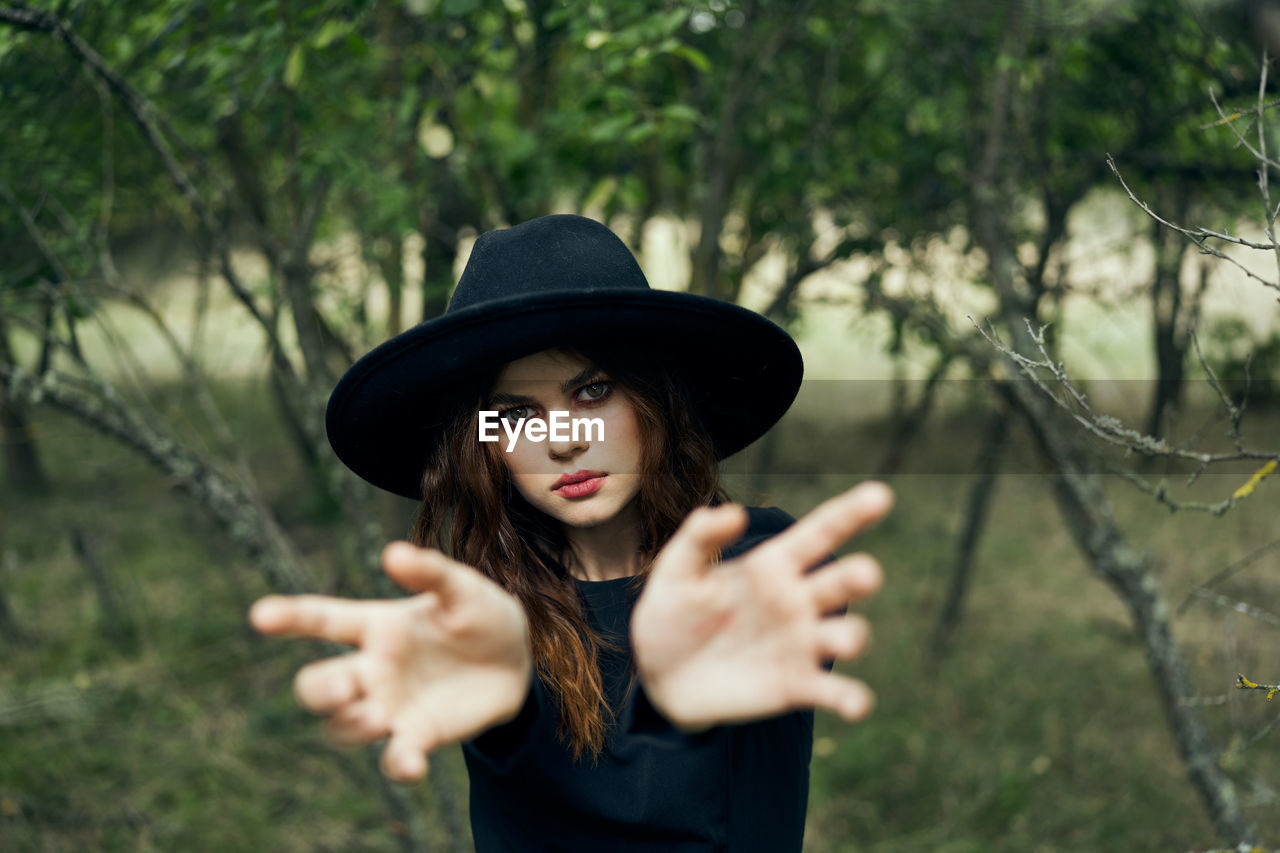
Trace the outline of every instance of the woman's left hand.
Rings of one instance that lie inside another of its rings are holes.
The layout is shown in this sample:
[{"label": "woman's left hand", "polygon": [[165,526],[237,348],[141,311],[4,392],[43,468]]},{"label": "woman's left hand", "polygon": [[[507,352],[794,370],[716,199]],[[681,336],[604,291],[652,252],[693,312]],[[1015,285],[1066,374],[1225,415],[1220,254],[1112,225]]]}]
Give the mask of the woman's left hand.
[{"label": "woman's left hand", "polygon": [[892,493],[885,485],[870,481],[829,500],[779,534],[733,560],[714,564],[715,553],[739,539],[747,527],[747,512],[737,504],[699,509],[689,516],[657,558],[631,620],[632,643],[642,683],[653,705],[681,730],[695,731],[719,724],[751,721],[806,707],[824,707],[852,722],[865,717],[874,705],[873,693],[861,681],[824,669],[824,661],[856,657],[866,645],[870,628],[861,616],[829,615],[876,592],[881,582],[881,569],[872,557],[859,553],[808,572],[850,537],[879,521],[892,507]]}]

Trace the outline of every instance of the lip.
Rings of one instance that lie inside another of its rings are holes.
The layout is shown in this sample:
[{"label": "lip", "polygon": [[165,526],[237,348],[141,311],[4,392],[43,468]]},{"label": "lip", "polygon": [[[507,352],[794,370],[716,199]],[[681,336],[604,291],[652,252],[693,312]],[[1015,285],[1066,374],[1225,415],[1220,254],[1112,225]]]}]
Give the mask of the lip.
[{"label": "lip", "polygon": [[563,486],[578,483],[587,480],[607,476],[604,472],[583,469],[581,470],[561,475],[551,487],[553,491],[560,489]]}]

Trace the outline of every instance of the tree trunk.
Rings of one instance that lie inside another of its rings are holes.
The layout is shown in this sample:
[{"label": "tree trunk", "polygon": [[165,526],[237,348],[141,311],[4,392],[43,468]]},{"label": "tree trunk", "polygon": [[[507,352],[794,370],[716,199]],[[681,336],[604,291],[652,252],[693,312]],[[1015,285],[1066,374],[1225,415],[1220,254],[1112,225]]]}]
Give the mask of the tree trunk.
[{"label": "tree trunk", "polygon": [[[1057,470],[1054,494],[1071,534],[1093,569],[1115,589],[1131,612],[1180,754],[1219,836],[1233,844],[1252,840],[1255,834],[1245,819],[1234,784],[1217,763],[1218,756],[1198,708],[1183,701],[1194,695],[1183,659],[1172,638],[1167,608],[1160,596],[1159,582],[1151,570],[1149,556],[1133,551],[1124,539],[1098,475],[1092,470],[1074,435],[1060,429],[1051,405],[1030,382],[1017,379],[1000,383],[1001,392],[1029,426],[1045,459]],[[997,74],[991,95],[986,133],[972,189],[971,210],[973,234],[987,255],[989,277],[999,300],[999,312],[1016,352],[1035,354],[1038,348],[1026,323],[1036,323],[1039,294],[1018,282],[1020,266],[1014,253],[1012,237],[1003,216],[1015,207],[1001,187],[999,171],[1006,158],[1003,151],[1017,79],[1016,61]],[[1002,53],[1017,58],[1025,54],[1028,38],[1024,6],[1012,5]],[[1016,365],[1008,369],[1017,376]]]},{"label": "tree trunk", "polygon": [[930,647],[931,662],[936,663],[945,655],[951,638],[960,622],[965,598],[972,572],[973,558],[986,521],[1008,435],[1010,416],[1007,406],[999,405],[991,415],[977,459],[977,474],[972,484],[966,508],[965,520],[953,568],[946,598],[933,632]]},{"label": "tree trunk", "polygon": [[[1180,271],[1188,242],[1181,235],[1157,222],[1153,222],[1153,243],[1155,250],[1155,268],[1152,289],[1152,304],[1157,376],[1155,391],[1147,421],[1146,433],[1157,438],[1163,435],[1165,418],[1171,409],[1176,409],[1182,401],[1185,359],[1189,339],[1185,328]],[[1185,221],[1188,205],[1183,193],[1174,205],[1173,220],[1179,222]]]},{"label": "tree trunk", "polygon": [[144,416],[134,411],[108,388],[99,396],[90,395],[77,386],[71,386],[54,375],[37,385],[31,378],[0,363],[0,382],[14,398],[28,400],[38,396],[43,402],[60,408],[95,430],[128,446],[172,478],[176,485],[188,491],[222,526],[230,539],[244,548],[259,564],[277,591],[294,593],[314,589],[313,579],[267,507],[208,461],[159,429]]},{"label": "tree trunk", "polygon": [[102,624],[108,635],[126,640],[132,632],[133,622],[123,601],[116,588],[112,583],[93,543],[79,527],[73,527],[70,533],[72,547],[88,575],[97,595],[102,617]]},{"label": "tree trunk", "polygon": [[1168,610],[1147,554],[1134,551],[1124,539],[1098,475],[1092,473],[1074,440],[1059,429],[1049,404],[1029,382],[1017,380],[1002,385],[1006,396],[1028,423],[1044,457],[1057,471],[1053,489],[1058,506],[1078,547],[1096,572],[1117,592],[1130,612],[1137,635],[1143,642],[1149,667],[1161,697],[1163,710],[1191,779],[1220,837],[1231,844],[1252,843],[1256,834],[1243,815],[1235,785],[1218,764],[1218,753],[1197,707],[1187,701],[1195,695],[1183,658],[1173,639]]},{"label": "tree trunk", "polygon": [[936,398],[936,393],[951,363],[951,356],[943,354],[927,379],[914,406],[908,408],[906,403],[908,380],[900,376],[895,377],[894,402],[892,420],[893,426],[887,447],[877,468],[877,477],[888,477],[900,472],[910,444],[920,432],[927,419]]},{"label": "tree trunk", "polygon": [[9,602],[6,587],[8,579],[17,572],[17,559],[16,552],[6,549],[0,556],[0,633],[9,643],[14,645],[24,642],[27,638],[20,626]]},{"label": "tree trunk", "polygon": [[[424,266],[422,321],[426,321],[442,315],[447,307],[454,284],[454,268],[458,252],[456,232],[452,227],[445,229],[438,222],[432,221],[424,230],[424,244],[421,252]],[[448,230],[451,234],[440,233]]]},{"label": "tree trunk", "polygon": [[389,337],[399,334],[403,328],[403,301],[404,279],[403,260],[404,262],[403,239],[398,235],[390,235],[385,238],[389,246],[385,256],[377,254],[380,270],[388,291],[389,302],[387,324],[387,333]]},{"label": "tree trunk", "polygon": [[[32,434],[22,401],[14,399],[5,383],[0,382],[0,441],[3,445],[6,476],[4,481],[17,495],[36,496],[49,493],[49,481],[39,456],[35,439]],[[0,316],[0,364],[14,365],[14,357],[9,345],[6,325]]]}]

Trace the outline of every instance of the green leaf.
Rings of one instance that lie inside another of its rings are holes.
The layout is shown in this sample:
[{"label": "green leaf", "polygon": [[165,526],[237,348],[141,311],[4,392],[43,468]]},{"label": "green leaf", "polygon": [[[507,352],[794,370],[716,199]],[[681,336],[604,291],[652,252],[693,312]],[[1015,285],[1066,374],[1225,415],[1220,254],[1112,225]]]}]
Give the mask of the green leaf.
[{"label": "green leaf", "polygon": [[690,9],[682,7],[678,7],[660,16],[659,22],[662,32],[674,32],[680,29],[684,25],[690,14]]},{"label": "green leaf", "polygon": [[368,44],[362,36],[356,32],[352,32],[347,35],[346,40],[347,47],[354,57],[361,58],[367,56],[369,52],[369,48]]},{"label": "green leaf", "polygon": [[596,142],[611,142],[617,140],[632,124],[634,116],[627,114],[607,117],[596,123],[588,135],[590,140]]},{"label": "green leaf", "polygon": [[350,22],[337,19],[329,19],[315,34],[311,40],[312,46],[317,49],[324,49],[336,40],[344,36],[351,28]]},{"label": "green leaf", "polygon": [[296,89],[302,77],[304,70],[304,58],[301,43],[293,47],[286,61],[283,78],[284,85],[291,90]]},{"label": "green leaf", "polygon": [[610,175],[602,178],[593,186],[583,201],[583,208],[591,208],[602,205],[615,194],[618,182],[616,177]]},{"label": "green leaf", "polygon": [[643,181],[637,176],[633,174],[625,177],[622,181],[617,192],[617,198],[633,209],[639,209],[643,207],[648,197],[648,191]]},{"label": "green leaf", "polygon": [[445,0],[443,10],[446,15],[453,17],[458,17],[466,15],[476,10],[479,5],[479,0]]},{"label": "green leaf", "polygon": [[712,69],[712,64],[709,58],[702,52],[688,45],[681,44],[675,47],[671,52],[675,55],[681,57],[698,70],[704,73],[709,73]]},{"label": "green leaf", "polygon": [[701,114],[694,108],[689,105],[680,103],[676,103],[667,105],[662,108],[662,112],[665,118],[671,121],[679,122],[698,123],[701,118]]},{"label": "green leaf", "polygon": [[644,121],[630,128],[626,133],[623,140],[629,145],[637,145],[651,138],[657,132],[657,125],[651,121]]},{"label": "green leaf", "polygon": [[828,39],[832,36],[834,30],[830,22],[822,17],[811,17],[806,20],[806,26],[810,33],[817,38],[824,41]]}]

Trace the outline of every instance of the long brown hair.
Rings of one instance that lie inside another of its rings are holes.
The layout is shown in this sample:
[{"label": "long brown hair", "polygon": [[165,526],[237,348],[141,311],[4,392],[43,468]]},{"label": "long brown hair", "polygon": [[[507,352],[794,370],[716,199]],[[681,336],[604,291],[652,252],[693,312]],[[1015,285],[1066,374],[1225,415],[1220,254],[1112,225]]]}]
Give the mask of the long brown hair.
[{"label": "long brown hair", "polygon": [[[594,760],[601,752],[613,714],[606,700],[598,661],[601,650],[611,644],[589,628],[574,582],[562,563],[568,544],[562,525],[526,502],[515,489],[495,444],[476,441],[478,413],[490,380],[470,404],[462,406],[442,431],[430,454],[423,480],[423,496],[411,534],[414,543],[438,548],[483,572],[522,603],[529,621],[535,668],[559,707],[558,735],[568,744],[575,760],[588,753]],[[691,406],[691,394],[678,372],[653,362],[643,363],[616,354],[576,353],[608,373],[616,389],[624,393],[636,411],[642,441],[638,506],[641,529],[641,584],[655,557],[692,509],[728,500],[720,483],[714,446]]]}]

